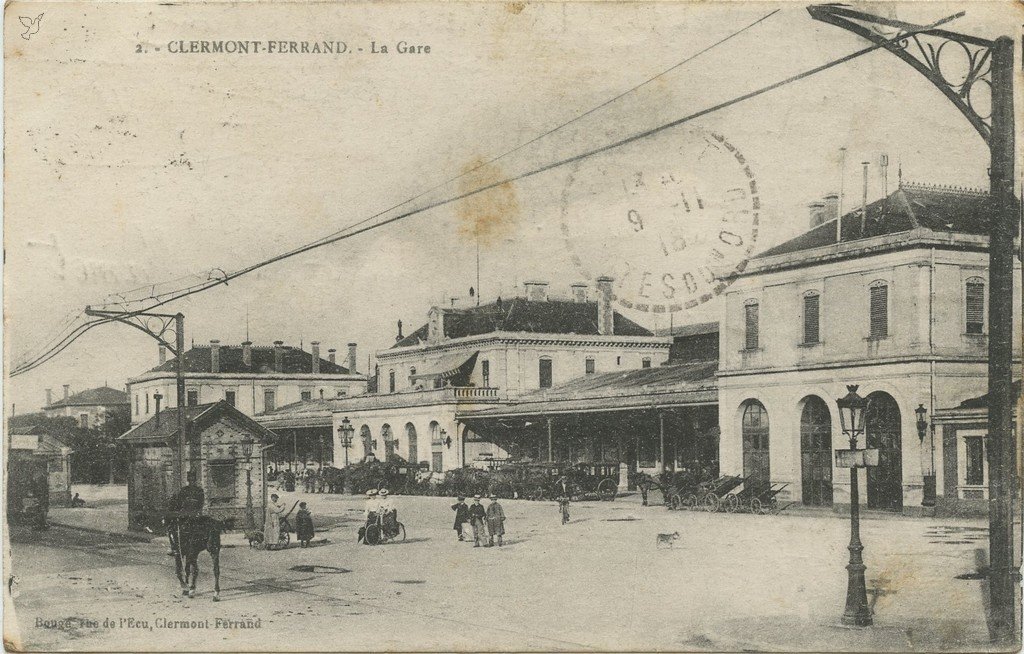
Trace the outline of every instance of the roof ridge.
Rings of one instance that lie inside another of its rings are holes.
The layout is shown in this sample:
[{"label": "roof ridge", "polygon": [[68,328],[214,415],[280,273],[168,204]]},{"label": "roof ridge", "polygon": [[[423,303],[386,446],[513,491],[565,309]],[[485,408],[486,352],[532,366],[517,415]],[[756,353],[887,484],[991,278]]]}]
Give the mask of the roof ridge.
[{"label": "roof ridge", "polygon": [[985,196],[989,195],[989,191],[979,187],[972,187],[953,185],[948,185],[932,184],[917,182],[902,182],[898,190],[908,189],[913,190],[922,190],[943,192],[952,194],[971,195],[980,195]]}]

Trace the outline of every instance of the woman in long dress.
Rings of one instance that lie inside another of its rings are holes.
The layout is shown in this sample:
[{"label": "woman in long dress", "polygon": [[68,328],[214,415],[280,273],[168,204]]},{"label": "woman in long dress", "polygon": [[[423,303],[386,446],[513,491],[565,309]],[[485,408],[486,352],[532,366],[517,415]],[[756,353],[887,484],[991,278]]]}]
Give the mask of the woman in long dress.
[{"label": "woman in long dress", "polygon": [[278,549],[280,538],[280,521],[286,509],[283,503],[280,503],[278,494],[271,494],[268,502],[266,508],[264,530],[264,544],[268,550]]}]

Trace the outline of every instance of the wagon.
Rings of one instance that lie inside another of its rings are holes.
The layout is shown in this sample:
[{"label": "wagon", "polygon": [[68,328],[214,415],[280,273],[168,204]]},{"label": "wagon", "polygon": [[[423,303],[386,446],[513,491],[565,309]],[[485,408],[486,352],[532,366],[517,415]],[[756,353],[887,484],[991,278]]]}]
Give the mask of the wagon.
[{"label": "wagon", "polygon": [[522,462],[503,466],[495,475],[491,490],[500,497],[525,498],[536,500],[552,499],[568,492],[569,498],[574,501],[587,500],[611,501],[616,497],[618,486],[618,464],[608,463],[588,463],[570,464],[558,462]]},{"label": "wagon", "polygon": [[724,475],[715,480],[700,483],[696,491],[686,496],[683,500],[683,504],[686,508],[695,509],[702,509],[709,512],[717,511],[730,506],[738,501],[733,491],[744,483],[747,479],[736,476]]}]

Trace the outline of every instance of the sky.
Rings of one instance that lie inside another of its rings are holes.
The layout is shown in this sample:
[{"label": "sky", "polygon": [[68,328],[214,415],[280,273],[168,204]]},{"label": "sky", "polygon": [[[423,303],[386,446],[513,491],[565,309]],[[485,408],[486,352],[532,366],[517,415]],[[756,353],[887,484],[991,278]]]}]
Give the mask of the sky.
[{"label": "sky", "polygon": [[[205,279],[213,269],[233,270],[325,236],[429,191],[401,209],[417,208],[644,131],[864,47],[857,36],[811,19],[802,4],[722,3],[401,3],[204,5],[17,3],[8,4],[5,39],[5,366],[50,339],[66,318],[114,293],[177,279]],[[879,155],[889,155],[888,190],[896,189],[898,167],[906,181],[986,187],[987,147],[962,116],[928,81],[888,52],[877,52],[630,146],[589,159],[579,168],[559,167],[297,256],[163,308],[186,315],[186,340],[297,344],[320,340],[322,350],[357,342],[363,372],[370,354],[393,344],[398,319],[407,334],[423,323],[431,305],[468,301],[479,249],[481,300],[518,294],[525,279],[547,279],[552,295],[567,295],[569,284],[600,273],[585,260],[583,271],[565,237],[566,188],[586,188],[570,206],[578,230],[594,230],[585,240],[600,266],[622,255],[616,203],[597,180],[610,169],[683,170],[711,184],[710,173],[674,147],[697,132],[722,134],[740,150],[757,178],[762,206],[757,251],[807,229],[807,204],[840,187],[840,148],[846,148],[845,207],[860,203],[860,161],[869,161],[869,201],[883,195]],[[156,342],[124,325],[108,325],[88,333],[51,361],[4,384],[4,410],[25,413],[44,404],[44,389],[70,384],[73,392],[105,384],[116,387],[157,363]],[[168,53],[170,41],[227,40],[346,41],[345,55]],[[1010,4],[975,3],[948,28],[989,38],[1014,31]],[[772,17],[595,112],[488,165],[479,166],[639,84],[777,9]],[[666,316],[619,309],[650,329],[717,319],[719,302]],[[962,4],[863,5],[919,24],[960,11]],[[39,32],[23,40],[18,16],[45,13]],[[431,46],[430,54],[396,54],[399,40]],[[371,41],[389,46],[389,54],[369,54]],[[574,172],[591,183],[574,187]]]}]

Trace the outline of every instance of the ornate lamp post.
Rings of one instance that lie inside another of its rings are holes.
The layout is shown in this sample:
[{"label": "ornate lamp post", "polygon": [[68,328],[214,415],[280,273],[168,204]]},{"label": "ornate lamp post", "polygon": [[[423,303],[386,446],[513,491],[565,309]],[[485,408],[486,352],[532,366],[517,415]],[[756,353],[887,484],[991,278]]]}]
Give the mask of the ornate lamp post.
[{"label": "ornate lamp post", "polygon": [[[860,539],[859,526],[859,478],[856,457],[850,456],[850,467],[851,535],[849,547],[848,584],[846,606],[841,620],[844,625],[867,626],[872,625],[872,618],[867,601],[865,574],[866,567],[862,557],[863,546]],[[858,385],[848,385],[848,394],[837,400],[843,433],[849,437],[851,453],[857,452],[857,437],[864,432],[864,417],[867,401],[856,393]]]},{"label": "ornate lamp post", "polygon": [[[933,439],[930,439],[927,454],[928,467],[926,474],[923,475],[923,493],[922,506],[929,507],[935,506],[936,502],[936,480],[934,466],[934,444]],[[927,410],[921,403],[915,411],[917,417],[916,424],[920,443],[924,448],[923,443],[928,431],[929,424],[926,418]]]},{"label": "ornate lamp post", "polygon": [[351,486],[349,466],[349,449],[352,445],[354,429],[347,415],[341,422],[338,428],[339,436],[339,444],[344,450],[344,458],[345,470],[343,480],[343,491],[346,495],[351,493]]},{"label": "ornate lamp post", "polygon": [[253,451],[254,442],[247,437],[241,444],[242,452],[246,460],[246,520],[247,528],[251,531],[255,529],[253,512],[252,489],[252,480],[251,476],[252,468],[251,456]]},{"label": "ornate lamp post", "polygon": [[344,449],[345,455],[344,459],[346,469],[349,465],[349,449],[352,445],[354,429],[348,417],[344,417],[338,427],[340,446]]}]

